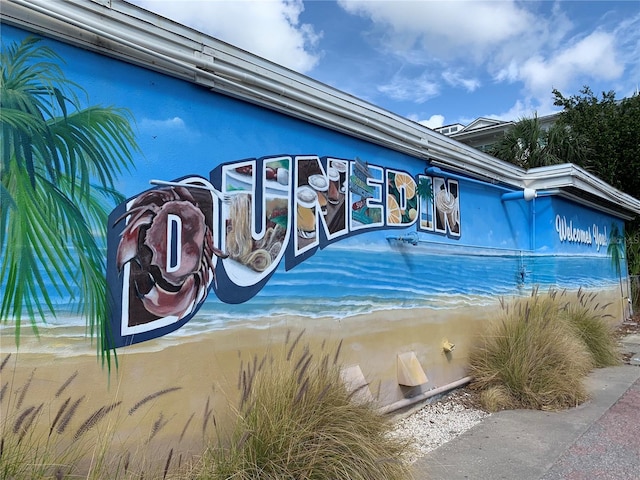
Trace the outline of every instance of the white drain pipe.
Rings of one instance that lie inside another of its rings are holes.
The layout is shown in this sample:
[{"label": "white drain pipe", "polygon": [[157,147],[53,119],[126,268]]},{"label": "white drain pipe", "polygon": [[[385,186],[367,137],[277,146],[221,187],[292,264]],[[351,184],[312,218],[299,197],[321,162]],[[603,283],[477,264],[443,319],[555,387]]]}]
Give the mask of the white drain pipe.
[{"label": "white drain pipe", "polygon": [[409,398],[405,398],[387,406],[383,407],[379,410],[382,414],[387,414],[415,404],[433,397],[440,394],[444,393],[467,384],[472,380],[472,377],[466,376],[461,379],[434,389],[430,390]]}]

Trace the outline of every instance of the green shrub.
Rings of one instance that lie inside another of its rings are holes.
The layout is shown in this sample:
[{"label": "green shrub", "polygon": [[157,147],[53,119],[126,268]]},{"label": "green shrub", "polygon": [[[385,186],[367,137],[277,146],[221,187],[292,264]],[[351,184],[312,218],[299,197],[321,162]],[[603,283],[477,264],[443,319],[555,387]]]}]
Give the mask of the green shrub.
[{"label": "green shrub", "polygon": [[256,357],[240,372],[241,400],[236,426],[229,445],[220,444],[210,448],[202,463],[198,478],[217,479],[336,479],[389,480],[409,477],[409,468],[401,459],[408,447],[406,442],[389,436],[392,426],[389,419],[378,412],[373,404],[354,400],[354,392],[349,392],[341,379],[338,361],[339,347],[332,353],[321,350],[316,356],[308,346],[298,349],[297,340],[287,347],[287,355],[264,357],[260,362]]},{"label": "green shrub", "polygon": [[[476,388],[485,390],[491,387],[500,387],[500,401],[493,405],[502,408],[561,409],[581,403],[588,397],[582,379],[594,367],[591,355],[566,322],[560,321],[558,303],[551,297],[541,297],[534,295],[529,300],[517,302],[513,308],[505,307],[503,318],[490,326],[470,352],[469,367]],[[505,399],[511,399],[507,406]]]},{"label": "green shrub", "polygon": [[567,322],[581,341],[583,341],[592,356],[594,366],[599,368],[621,364],[621,356],[613,329],[601,313],[608,306],[595,303],[595,294],[588,295],[579,290],[578,295],[578,303],[567,303],[559,312],[561,319]]}]

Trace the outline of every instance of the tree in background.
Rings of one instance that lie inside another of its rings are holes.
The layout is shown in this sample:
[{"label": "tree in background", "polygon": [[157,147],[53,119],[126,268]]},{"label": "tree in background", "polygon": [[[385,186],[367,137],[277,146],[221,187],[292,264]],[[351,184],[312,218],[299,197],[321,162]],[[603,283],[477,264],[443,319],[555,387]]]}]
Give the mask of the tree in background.
[{"label": "tree in background", "polygon": [[575,163],[582,163],[587,157],[587,151],[583,144],[570,128],[557,123],[547,129],[543,128],[536,114],[533,118],[523,118],[516,122],[513,127],[506,132],[503,138],[492,147],[489,153],[496,157],[527,169],[568,162]]},{"label": "tree in background", "polygon": [[138,150],[130,123],[130,114],[121,108],[94,106],[84,108],[80,96],[85,91],[65,77],[59,65],[62,60],[53,50],[40,44],[38,39],[29,38],[19,43],[3,45],[0,60],[0,125],[2,136],[0,143],[0,277],[3,293],[0,305],[0,320],[14,323],[16,344],[19,345],[21,325],[27,318],[36,334],[38,321],[56,313],[50,292],[53,287],[59,295],[70,297],[86,319],[90,335],[98,338],[97,347],[110,367],[110,351],[105,349],[107,313],[104,242],[108,214],[113,205],[123,200],[114,187],[115,176],[131,166],[133,152]]},{"label": "tree in background", "polygon": [[[596,97],[589,87],[585,86],[577,96],[565,97],[557,90],[553,90],[555,105],[563,107],[558,123],[569,128],[584,141],[589,153],[588,161],[577,163],[614,187],[634,197],[640,196],[640,95],[636,94],[628,98],[618,101],[613,91],[603,92],[601,98]],[[632,275],[640,275],[640,218],[626,224],[626,250],[629,269]]]},{"label": "tree in background", "polygon": [[[614,92],[603,92],[601,98],[596,97],[589,87],[584,86],[577,96],[566,97],[557,90],[553,90],[554,104],[563,108],[556,123],[547,130],[542,128],[537,117],[520,119],[489,152],[496,157],[527,169],[561,163],[573,163],[582,167],[616,188],[637,198],[640,193],[640,94],[617,101]],[[630,275],[640,275],[640,218],[628,223],[626,229],[626,253]]]},{"label": "tree in background", "polygon": [[599,100],[588,87],[584,87],[577,96],[564,97],[558,90],[553,89],[554,105],[564,107],[557,122],[568,127],[585,142],[589,152],[588,162],[578,163],[611,185],[629,194],[636,195],[640,190],[640,95],[635,95],[617,102],[614,91],[604,92]]}]

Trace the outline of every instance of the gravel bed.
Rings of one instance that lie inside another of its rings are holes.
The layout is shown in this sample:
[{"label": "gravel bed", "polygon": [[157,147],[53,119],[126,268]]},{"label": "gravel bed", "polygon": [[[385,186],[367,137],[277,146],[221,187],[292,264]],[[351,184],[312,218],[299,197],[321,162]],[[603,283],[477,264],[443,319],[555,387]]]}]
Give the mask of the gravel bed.
[{"label": "gravel bed", "polygon": [[[455,438],[479,423],[491,414],[482,409],[478,397],[478,392],[471,389],[467,386],[452,391],[440,397],[436,397],[425,404],[419,404],[393,415],[395,427],[391,435],[407,440],[411,445],[406,459],[410,464],[433,450]],[[621,340],[624,336],[632,334],[640,334],[640,312],[617,327],[616,336]],[[630,354],[626,354],[623,358],[625,363],[629,363]]]},{"label": "gravel bed", "polygon": [[491,414],[478,408],[474,394],[465,389],[460,389],[452,392],[436,400],[407,412],[396,414],[395,419],[395,428],[391,434],[397,437],[408,440],[410,444],[407,461],[411,463],[468,430]]}]

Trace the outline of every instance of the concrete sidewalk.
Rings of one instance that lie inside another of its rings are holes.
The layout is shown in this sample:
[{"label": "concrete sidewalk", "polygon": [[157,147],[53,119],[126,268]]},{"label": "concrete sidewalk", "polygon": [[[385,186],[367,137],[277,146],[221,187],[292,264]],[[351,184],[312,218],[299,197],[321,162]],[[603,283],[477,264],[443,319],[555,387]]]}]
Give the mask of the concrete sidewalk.
[{"label": "concrete sidewalk", "polygon": [[[578,407],[559,412],[524,410],[503,411],[494,414],[463,434],[418,460],[414,465],[414,479],[421,480],[487,479],[542,480],[577,479],[584,480],[640,480],[640,367],[631,364],[595,370],[586,381],[592,398]],[[622,340],[626,351],[640,353],[640,335],[631,335]]]}]

